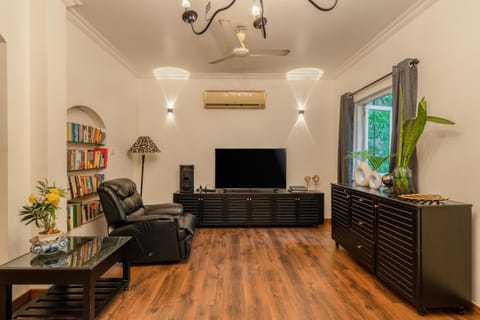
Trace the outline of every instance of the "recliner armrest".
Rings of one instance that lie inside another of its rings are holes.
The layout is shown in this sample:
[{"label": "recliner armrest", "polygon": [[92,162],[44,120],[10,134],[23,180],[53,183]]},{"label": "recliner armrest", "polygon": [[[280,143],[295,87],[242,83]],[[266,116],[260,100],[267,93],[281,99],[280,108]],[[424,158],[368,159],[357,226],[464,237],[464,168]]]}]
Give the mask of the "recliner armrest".
[{"label": "recliner armrest", "polygon": [[126,219],[125,224],[132,224],[142,222],[158,220],[172,221],[175,220],[175,216],[169,215],[157,215],[159,214],[153,215],[154,214],[150,215],[131,216],[127,216]]},{"label": "recliner armrest", "polygon": [[183,213],[183,206],[182,204],[174,203],[163,203],[159,204],[156,204],[144,205],[145,213],[147,215],[182,215]]}]

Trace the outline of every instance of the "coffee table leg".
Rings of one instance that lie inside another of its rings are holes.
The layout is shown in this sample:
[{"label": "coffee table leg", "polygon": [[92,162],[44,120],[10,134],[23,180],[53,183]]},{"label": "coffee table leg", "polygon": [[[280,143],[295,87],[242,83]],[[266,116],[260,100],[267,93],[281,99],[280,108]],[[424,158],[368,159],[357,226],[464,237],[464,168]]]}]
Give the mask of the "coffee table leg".
[{"label": "coffee table leg", "polygon": [[12,285],[10,284],[1,284],[0,287],[0,318],[4,318],[2,317],[5,316],[5,319],[11,319],[12,317]]},{"label": "coffee table leg", "polygon": [[90,279],[90,280],[84,283],[83,300],[83,318],[86,319],[91,319],[91,320],[95,319],[95,279]]},{"label": "coffee table leg", "polygon": [[124,288],[125,292],[127,290],[129,290],[130,270],[130,263],[127,257],[125,255],[122,260],[123,270],[123,280],[127,281],[126,282],[126,286]]}]

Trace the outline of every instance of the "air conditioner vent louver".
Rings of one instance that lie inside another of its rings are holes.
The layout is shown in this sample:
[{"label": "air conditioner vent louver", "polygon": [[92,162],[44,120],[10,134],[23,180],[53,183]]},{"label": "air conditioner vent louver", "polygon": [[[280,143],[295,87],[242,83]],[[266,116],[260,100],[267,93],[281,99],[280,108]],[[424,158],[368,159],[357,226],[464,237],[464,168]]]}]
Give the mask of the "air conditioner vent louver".
[{"label": "air conditioner vent louver", "polygon": [[261,109],[265,108],[266,96],[265,91],[261,90],[240,91],[224,90],[204,90],[204,107],[210,109]]}]

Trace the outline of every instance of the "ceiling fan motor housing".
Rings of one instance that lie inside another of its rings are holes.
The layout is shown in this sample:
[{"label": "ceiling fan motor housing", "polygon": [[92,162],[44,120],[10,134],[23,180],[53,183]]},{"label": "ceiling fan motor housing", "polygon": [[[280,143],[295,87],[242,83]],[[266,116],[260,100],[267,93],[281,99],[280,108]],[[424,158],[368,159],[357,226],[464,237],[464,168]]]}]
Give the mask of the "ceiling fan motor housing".
[{"label": "ceiling fan motor housing", "polygon": [[245,57],[249,55],[250,53],[248,48],[238,47],[240,48],[234,48],[233,51],[233,55],[237,56],[238,57]]}]

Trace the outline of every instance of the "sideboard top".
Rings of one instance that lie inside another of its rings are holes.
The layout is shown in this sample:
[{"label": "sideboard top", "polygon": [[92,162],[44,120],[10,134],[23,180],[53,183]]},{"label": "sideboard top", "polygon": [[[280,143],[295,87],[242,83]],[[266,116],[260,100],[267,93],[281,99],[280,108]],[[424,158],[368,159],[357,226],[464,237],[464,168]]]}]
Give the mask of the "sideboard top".
[{"label": "sideboard top", "polygon": [[333,186],[337,186],[345,188],[352,190],[370,194],[377,197],[390,199],[401,202],[401,203],[416,206],[431,206],[454,205],[472,205],[454,200],[448,200],[442,201],[438,203],[425,203],[414,201],[410,201],[403,199],[399,198],[398,195],[385,192],[385,190],[383,187],[378,190],[365,187],[357,186],[355,183],[345,184],[332,183]]}]

